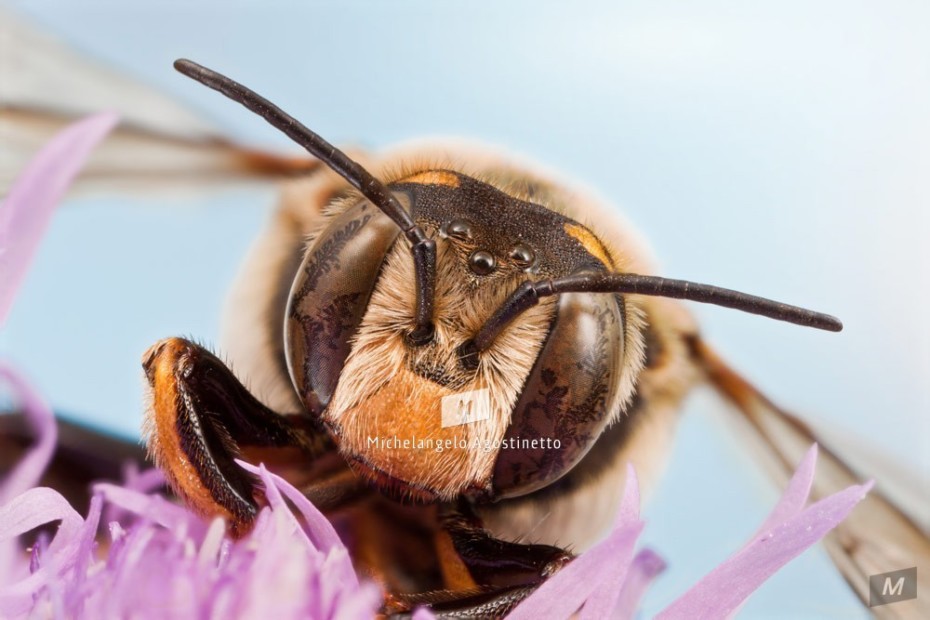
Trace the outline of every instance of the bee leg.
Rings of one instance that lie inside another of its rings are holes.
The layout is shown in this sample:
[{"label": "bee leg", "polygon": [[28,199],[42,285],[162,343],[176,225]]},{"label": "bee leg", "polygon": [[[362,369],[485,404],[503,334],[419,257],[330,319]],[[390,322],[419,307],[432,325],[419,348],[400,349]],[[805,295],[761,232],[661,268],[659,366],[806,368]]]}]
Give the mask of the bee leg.
[{"label": "bee leg", "polygon": [[503,618],[534,591],[537,586],[509,586],[511,587],[480,589],[465,592],[457,591],[439,591],[418,595],[402,595],[390,597],[382,612],[390,618],[411,618],[414,609],[425,606],[439,619],[466,619],[483,620]]},{"label": "bee leg", "polygon": [[205,348],[180,338],[171,338],[157,342],[143,356],[143,367],[152,394],[146,425],[148,450],[155,462],[164,472],[171,488],[198,513],[226,517],[234,534],[241,534],[248,530],[257,514],[260,496],[253,478],[234,462],[249,447],[295,450],[304,455],[311,456],[323,450],[327,441],[324,434],[313,429],[307,416],[282,416],[264,406],[241,384],[223,362]]},{"label": "bee leg", "polygon": [[540,544],[528,544],[508,542],[496,538],[483,528],[480,518],[466,505],[462,504],[457,508],[444,510],[440,517],[442,528],[451,540],[457,558],[464,564],[475,583],[480,586],[500,587],[521,586],[537,586],[575,557],[570,553],[558,547]]},{"label": "bee leg", "polygon": [[465,503],[455,508],[445,507],[440,513],[441,532],[451,544],[452,554],[444,551],[440,536],[439,553],[447,583],[457,589],[410,595],[396,595],[389,601],[388,611],[406,613],[420,605],[428,605],[436,617],[475,618],[495,618],[502,617],[528,596],[549,577],[573,559],[573,555],[563,549],[548,545],[512,543],[495,538],[483,528],[480,520]]}]

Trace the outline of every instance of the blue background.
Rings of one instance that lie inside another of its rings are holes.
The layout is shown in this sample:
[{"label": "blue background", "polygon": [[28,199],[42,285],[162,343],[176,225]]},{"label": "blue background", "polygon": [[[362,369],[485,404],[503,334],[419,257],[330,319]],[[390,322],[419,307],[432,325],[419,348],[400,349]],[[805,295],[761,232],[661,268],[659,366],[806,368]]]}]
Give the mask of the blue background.
[{"label": "blue background", "polygon": [[[440,133],[478,138],[525,153],[597,189],[627,214],[652,242],[664,274],[736,288],[835,313],[847,324],[842,335],[826,334],[713,308],[693,307],[710,341],[779,403],[873,443],[924,475],[930,475],[927,375],[930,361],[926,290],[930,145],[930,11],[924,2],[821,1],[689,2],[517,2],[474,5],[448,2],[88,2],[33,0],[7,3],[83,50],[195,106],[233,136],[265,146],[290,149],[285,140],[237,107],[174,73],[170,62],[182,55],[222,70],[261,91],[334,142],[379,147],[408,138]],[[276,200],[272,187],[235,188],[193,197],[105,195],[72,199],[59,211],[0,339],[5,354],[19,364],[57,407],[126,436],[136,436],[142,413],[141,351],[160,337],[179,334],[215,342],[222,299],[246,249]],[[647,508],[645,537],[671,564],[646,598],[645,611],[652,614],[744,542],[776,499],[775,492],[726,430],[718,400],[698,393],[687,406],[669,471]],[[865,612],[816,547],[775,576],[744,606],[744,617],[865,617]]]}]

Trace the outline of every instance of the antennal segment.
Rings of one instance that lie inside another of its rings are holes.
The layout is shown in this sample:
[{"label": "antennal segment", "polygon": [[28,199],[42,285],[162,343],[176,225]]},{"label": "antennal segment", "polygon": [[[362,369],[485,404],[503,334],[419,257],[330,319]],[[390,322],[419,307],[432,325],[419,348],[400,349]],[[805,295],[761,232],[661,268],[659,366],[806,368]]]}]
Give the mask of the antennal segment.
[{"label": "antennal segment", "polygon": [[416,327],[407,337],[412,344],[421,345],[429,342],[434,334],[432,321],[434,300],[436,261],[436,245],[413,220],[410,215],[386,186],[351,158],[294,118],[269,101],[248,88],[229,78],[189,60],[179,59],[173,65],[178,71],[241,104],[267,121],[309,152],[341,176],[396,223],[410,242],[415,268],[417,301],[416,308]]},{"label": "antennal segment", "polygon": [[474,337],[459,347],[459,357],[466,367],[477,368],[478,354],[488,349],[500,333],[523,312],[539,303],[540,298],[571,292],[613,293],[625,293],[681,299],[717,305],[800,325],[835,332],[842,331],[842,323],[833,316],[728,289],[710,285],[653,276],[630,274],[598,273],[580,273],[553,279],[525,282],[513,292]]}]

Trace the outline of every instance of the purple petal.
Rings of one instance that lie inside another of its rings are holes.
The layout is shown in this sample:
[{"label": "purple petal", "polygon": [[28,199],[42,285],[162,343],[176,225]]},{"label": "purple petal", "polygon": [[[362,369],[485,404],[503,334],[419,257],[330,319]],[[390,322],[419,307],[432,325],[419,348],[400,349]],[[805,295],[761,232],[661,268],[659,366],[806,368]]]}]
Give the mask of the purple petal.
[{"label": "purple petal", "polygon": [[69,568],[77,551],[78,536],[84,521],[60,494],[48,488],[33,488],[18,496],[0,509],[0,542],[6,541],[47,523],[60,520],[61,524],[52,542],[44,554],[46,561],[58,555],[58,561],[53,563],[51,569],[42,565],[30,575],[18,582],[0,585],[0,617],[14,617],[25,613],[34,605],[34,596],[49,580],[49,572],[57,568]]},{"label": "purple petal", "polygon": [[638,480],[633,464],[628,462],[627,467],[624,492],[615,521],[614,526],[616,528],[639,520],[640,508],[640,492]]},{"label": "purple petal", "polygon": [[[270,472],[265,468],[263,464],[260,464],[256,471],[265,488],[265,495],[269,506],[273,512],[281,511],[283,515],[293,517],[278,487]],[[289,520],[294,527],[294,531],[302,531],[295,517]],[[308,537],[306,542],[310,542]]]},{"label": "purple petal", "polygon": [[300,536],[308,552],[313,553],[322,553],[313,543],[306,529],[302,527],[285,502],[278,485],[278,481],[284,482],[281,478],[276,479],[261,463],[256,471],[264,486],[266,498],[273,513],[281,518],[276,525],[281,526],[287,524],[292,535]]},{"label": "purple petal", "polygon": [[40,569],[28,577],[14,584],[0,588],[0,618],[14,618],[26,616],[34,606],[37,593],[41,590],[47,581],[47,571]]},{"label": "purple petal", "polygon": [[5,381],[11,385],[15,401],[19,402],[24,412],[25,418],[38,440],[0,486],[0,506],[23,492],[37,484],[51,459],[57,439],[57,428],[52,411],[45,402],[12,367],[0,361],[0,381]]},{"label": "purple petal", "polygon": [[[608,617],[616,607],[632,561],[636,537],[629,537],[626,544],[619,548],[611,562],[604,566],[604,573],[600,576],[601,586],[596,588],[585,602],[580,615],[580,620],[597,620]],[[639,519],[640,498],[638,481],[633,464],[628,464],[624,493],[615,522],[615,533],[638,525],[641,532],[643,524]]]},{"label": "purple petal", "polygon": [[598,577],[600,582],[587,599],[582,607],[580,616],[580,620],[600,620],[604,618],[608,618],[617,606],[623,585],[628,574],[633,558],[634,549],[637,538],[643,527],[641,522],[639,525],[616,530],[619,541],[612,554],[609,562],[602,567],[602,572]]},{"label": "purple petal", "polygon": [[123,475],[124,479],[123,486],[128,489],[143,493],[150,493],[156,490],[167,483],[162,471],[156,468],[148,468],[139,472],[137,463],[129,462],[123,471]]},{"label": "purple petal", "polygon": [[74,510],[63,496],[50,488],[40,487],[31,489],[19,495],[0,509],[0,542],[11,539],[47,523],[60,520],[61,524],[56,537],[61,536],[69,538],[79,532],[83,521],[79,514]]},{"label": "purple petal", "polygon": [[802,511],[807,502],[813,481],[818,453],[818,444],[813,444],[802,459],[777,504],[757,531],[753,539],[767,533]]},{"label": "purple petal", "polygon": [[225,521],[221,518],[215,518],[210,524],[207,531],[198,554],[198,562],[202,566],[219,565],[223,550],[223,545],[226,535],[226,528]]},{"label": "purple petal", "polygon": [[13,184],[8,195],[0,208],[0,272],[4,278],[0,290],[0,327],[4,323],[16,294],[56,206],[83,165],[90,152],[117,123],[118,117],[111,113],[102,113],[84,119],[69,126],[52,138],[29,163]]},{"label": "purple petal", "polygon": [[[151,493],[165,485],[165,476],[158,468],[149,468],[140,472],[137,463],[129,462],[123,467],[123,480],[122,487],[128,490],[146,494]],[[111,504],[106,507],[102,517],[104,522],[108,524],[128,520],[135,516],[131,512]]]},{"label": "purple petal", "polygon": [[509,620],[534,619],[539,617],[552,618],[567,618],[584,606],[582,610],[583,617],[607,617],[614,608],[625,576],[631,563],[634,545],[644,525],[638,518],[639,494],[636,475],[631,466],[627,469],[627,480],[617,519],[617,525],[606,539],[573,560],[545,582],[531,595],[516,607],[508,616]]},{"label": "purple petal", "polygon": [[819,501],[776,527],[769,533],[755,539],[708,574],[687,592],[656,617],[667,619],[685,618],[689,619],[718,618],[726,617],[738,608],[747,597],[781,567],[819,540],[845,518],[872,486],[870,482],[862,485],[855,485]]},{"label": "purple petal", "polygon": [[629,561],[618,563],[618,558],[632,548],[642,528],[642,522],[622,528],[616,529],[604,540],[573,560],[545,582],[530,596],[516,607],[508,616],[508,620],[532,620],[538,618],[549,618],[558,619],[567,618],[581,608],[597,589],[614,588],[619,591],[622,583],[606,584],[604,578],[608,573],[605,568],[621,564],[624,571],[628,568]]},{"label": "purple petal", "polygon": [[[315,546],[325,552],[338,547],[343,547],[341,540],[330,522],[309,500],[305,495],[296,489],[282,478],[270,472],[266,472],[268,478],[295,506],[302,514],[309,529],[308,534]],[[261,476],[261,469],[241,460],[237,460],[238,464],[251,473]]]},{"label": "purple petal", "polygon": [[91,501],[87,517],[77,538],[78,547],[71,578],[68,583],[68,591],[65,595],[63,604],[70,609],[73,615],[79,616],[83,605],[83,593],[79,591],[87,580],[89,570],[95,560],[96,536],[102,511],[102,497],[94,496]]},{"label": "purple petal", "polygon": [[102,495],[105,500],[114,505],[170,529],[176,530],[182,526],[186,528],[195,525],[202,525],[194,515],[180,506],[176,505],[157,495],[148,495],[131,490],[109,483],[98,483],[93,486],[94,493]]},{"label": "purple petal", "polygon": [[648,548],[640,551],[635,557],[620,592],[614,611],[613,617],[625,619],[634,617],[643,596],[656,577],[664,571],[667,565],[665,561],[655,552]]},{"label": "purple petal", "polygon": [[[280,503],[277,509],[282,509],[290,515],[290,511],[280,498],[279,491],[289,499],[303,516],[306,527],[300,529],[307,537],[308,550],[318,551],[328,554],[324,563],[330,566],[326,570],[330,573],[327,584],[339,584],[339,588],[354,590],[359,587],[358,577],[348,556],[348,552],[329,520],[299,491],[282,478],[268,471],[262,466],[257,468],[243,461],[237,461],[239,465],[251,473],[259,475],[263,480],[269,495],[269,503],[275,509],[275,503]],[[328,617],[337,613],[333,608],[320,611],[319,616]],[[335,601],[337,597],[331,596],[329,600]]]}]

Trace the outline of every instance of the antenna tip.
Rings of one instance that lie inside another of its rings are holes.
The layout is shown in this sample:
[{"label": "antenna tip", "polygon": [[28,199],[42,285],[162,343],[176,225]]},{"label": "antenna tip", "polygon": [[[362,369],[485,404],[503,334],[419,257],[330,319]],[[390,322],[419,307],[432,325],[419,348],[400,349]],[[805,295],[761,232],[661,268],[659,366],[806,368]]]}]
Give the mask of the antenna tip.
[{"label": "antenna tip", "polygon": [[829,315],[822,315],[818,323],[817,327],[827,331],[836,332],[841,332],[843,329],[843,325],[839,318]]},{"label": "antenna tip", "polygon": [[190,76],[196,73],[204,68],[201,65],[185,58],[180,58],[174,61],[173,65],[176,70],[185,75]]}]

